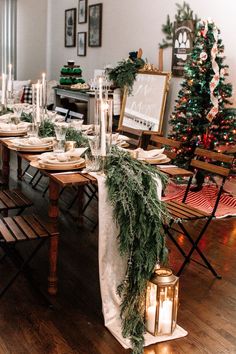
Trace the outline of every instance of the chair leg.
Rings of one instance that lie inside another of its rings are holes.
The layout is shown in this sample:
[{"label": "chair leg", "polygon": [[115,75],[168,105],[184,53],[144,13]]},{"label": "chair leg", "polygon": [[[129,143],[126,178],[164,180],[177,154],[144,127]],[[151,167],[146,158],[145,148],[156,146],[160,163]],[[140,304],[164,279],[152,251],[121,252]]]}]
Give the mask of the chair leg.
[{"label": "chair leg", "polygon": [[179,223],[179,225],[188,239],[192,245],[192,247],[186,257],[182,265],[177,274],[178,275],[180,275],[188,262],[190,262],[192,254],[196,250],[208,269],[209,269],[216,278],[221,279],[221,276],[217,273],[213,267],[199,248],[198,245],[201,239],[210,223],[212,219],[208,219],[205,224],[195,242],[190,235],[184,227],[183,224]]},{"label": "chair leg", "polygon": [[34,256],[42,246],[46,239],[42,239],[39,243],[31,253],[28,257],[29,258],[26,258],[17,271],[11,278],[5,286],[0,292],[0,297],[2,297],[8,289],[13,283],[15,280],[28,264],[32,259]]},{"label": "chair leg", "polygon": [[32,177],[29,183],[30,184],[32,184],[34,180],[39,173],[39,171],[38,169]]},{"label": "chair leg", "polygon": [[43,175],[41,174],[37,181],[33,184],[32,183],[32,188],[35,189],[36,189],[37,186],[41,179],[42,179]]}]

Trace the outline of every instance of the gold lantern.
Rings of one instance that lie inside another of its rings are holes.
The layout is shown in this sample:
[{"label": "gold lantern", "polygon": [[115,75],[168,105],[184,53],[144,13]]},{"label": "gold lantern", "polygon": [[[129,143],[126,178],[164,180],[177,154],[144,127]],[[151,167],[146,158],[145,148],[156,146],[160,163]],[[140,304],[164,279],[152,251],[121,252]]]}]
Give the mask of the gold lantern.
[{"label": "gold lantern", "polygon": [[172,334],[176,326],[177,320],[178,303],[178,299],[179,279],[174,275],[170,269],[166,268],[160,268],[156,267],[152,276],[147,286],[145,316],[146,330],[154,336]]}]

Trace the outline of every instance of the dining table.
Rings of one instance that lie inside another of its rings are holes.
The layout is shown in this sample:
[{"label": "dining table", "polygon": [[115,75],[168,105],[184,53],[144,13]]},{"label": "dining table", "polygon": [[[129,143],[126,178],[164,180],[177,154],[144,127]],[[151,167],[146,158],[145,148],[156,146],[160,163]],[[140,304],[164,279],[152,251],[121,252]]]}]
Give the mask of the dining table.
[{"label": "dining table", "polygon": [[[62,189],[71,186],[76,187],[78,199],[77,214],[78,220],[81,225],[83,222],[84,191],[85,185],[97,185],[97,179],[92,174],[84,173],[81,169],[69,171],[61,171],[47,170],[37,164],[37,160],[41,153],[37,152],[26,152],[17,150],[14,144],[14,139],[10,138],[0,138],[0,141],[2,153],[2,180],[4,187],[8,187],[10,174],[10,164],[11,152],[16,153],[17,159],[17,178],[21,180],[22,172],[22,160],[24,160],[40,170],[43,175],[49,178],[49,200],[48,215],[51,222],[55,223],[58,219],[60,211],[59,204],[60,193]],[[49,294],[54,295],[57,293],[57,271],[58,249],[58,241],[52,240],[54,242],[50,241],[49,256],[49,263],[50,265],[48,281],[48,290]],[[193,172],[179,168],[173,165],[159,165],[158,168],[169,176],[172,177],[191,177]]]},{"label": "dining table", "polygon": [[[76,186],[77,190],[79,203],[78,204],[78,220],[82,223],[83,218],[82,213],[84,197],[84,189],[85,185],[97,183],[96,178],[87,173],[83,173],[79,170],[71,171],[48,171],[41,168],[40,171],[49,178],[49,200],[48,215],[51,222],[53,223],[57,222],[59,214],[59,198],[61,189],[70,186]],[[2,182],[4,187],[8,187],[10,175],[10,164],[11,152],[15,152],[17,157],[17,178],[21,179],[22,170],[21,165],[23,159],[30,163],[35,161],[38,159],[39,153],[32,153],[17,151],[13,143],[12,138],[0,138],[0,141],[2,153]],[[58,239],[52,238],[50,239],[49,256],[49,265],[48,288],[49,295],[55,295],[57,292],[57,271],[58,249]]]}]

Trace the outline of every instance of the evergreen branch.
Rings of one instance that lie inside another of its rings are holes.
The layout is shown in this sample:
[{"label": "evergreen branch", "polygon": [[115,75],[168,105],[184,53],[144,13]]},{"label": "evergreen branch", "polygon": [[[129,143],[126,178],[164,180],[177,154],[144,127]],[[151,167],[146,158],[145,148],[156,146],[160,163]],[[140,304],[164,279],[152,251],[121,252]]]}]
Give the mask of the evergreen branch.
[{"label": "evergreen branch", "polygon": [[132,92],[133,85],[137,75],[138,71],[139,70],[143,67],[145,63],[143,59],[139,58],[132,58],[132,60],[130,59],[120,61],[116,67],[112,69],[108,69],[107,72],[110,80],[113,81],[116,86],[121,88],[122,89],[127,88],[128,90],[128,94],[131,94]]},{"label": "evergreen branch", "polygon": [[166,182],[166,177],[155,168],[132,158],[128,153],[113,147],[112,154],[108,156],[106,168],[107,177],[106,182],[108,190],[109,199],[114,207],[114,216],[119,227],[119,245],[120,255],[128,257],[128,262],[126,276],[122,283],[119,285],[117,290],[122,300],[121,306],[122,332],[123,336],[130,338],[133,346],[133,354],[141,354],[143,350],[145,326],[144,319],[144,301],[147,282],[150,278],[157,260],[165,264],[167,257],[167,251],[165,245],[165,239],[162,224],[163,220],[167,218],[167,212],[157,195],[157,178],[159,178],[164,185]]}]

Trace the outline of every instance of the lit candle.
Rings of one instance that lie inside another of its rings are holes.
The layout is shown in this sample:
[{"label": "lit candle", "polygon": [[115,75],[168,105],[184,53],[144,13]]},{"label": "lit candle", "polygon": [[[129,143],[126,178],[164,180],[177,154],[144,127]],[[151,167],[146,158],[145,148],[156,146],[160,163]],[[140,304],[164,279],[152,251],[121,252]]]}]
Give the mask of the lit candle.
[{"label": "lit candle", "polygon": [[36,85],[36,122],[39,123],[40,123],[40,86],[41,86],[38,80],[38,83]]},{"label": "lit candle", "polygon": [[171,333],[172,321],[172,314],[173,302],[169,300],[164,300],[160,307],[159,318],[159,322],[158,331],[162,333],[162,334],[166,334]]},{"label": "lit candle", "polygon": [[153,306],[149,306],[147,310],[146,325],[147,330],[152,333],[154,333],[155,329],[156,315],[156,307],[154,304]]},{"label": "lit candle", "polygon": [[9,64],[8,67],[8,85],[7,90],[11,92],[13,88],[12,73],[12,64]]},{"label": "lit candle", "polygon": [[101,76],[99,79],[99,99],[102,99],[102,89],[103,81]]},{"label": "lit candle", "polygon": [[44,73],[42,73],[42,103],[45,108],[46,105],[46,74]]},{"label": "lit candle", "polygon": [[106,129],[105,118],[106,104],[101,99],[101,129],[100,127],[101,135],[101,156],[106,156]]},{"label": "lit candle", "polygon": [[2,76],[2,94],[1,101],[2,105],[5,105],[6,103],[6,87],[7,79],[7,75],[3,73]]}]

